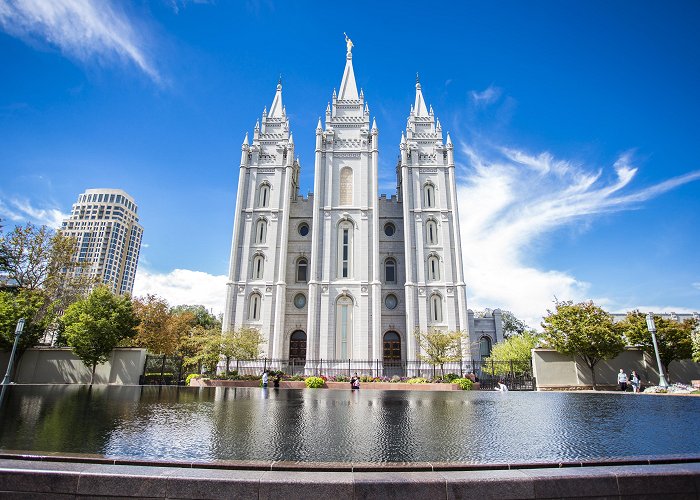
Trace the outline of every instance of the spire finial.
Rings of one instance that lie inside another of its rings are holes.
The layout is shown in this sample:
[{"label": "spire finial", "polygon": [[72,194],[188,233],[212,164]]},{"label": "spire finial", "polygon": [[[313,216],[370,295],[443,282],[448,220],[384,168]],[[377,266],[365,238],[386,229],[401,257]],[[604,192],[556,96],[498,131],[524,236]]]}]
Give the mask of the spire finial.
[{"label": "spire finial", "polygon": [[277,90],[281,90],[282,88],[282,74],[280,73],[277,86]]},{"label": "spire finial", "polygon": [[420,73],[416,72],[416,83],[418,84],[420,83],[419,78],[419,74]]},{"label": "spire finial", "polygon": [[348,58],[352,57],[351,56],[351,52],[354,45],[352,41],[347,35],[344,31],[345,41],[346,41],[347,53]]}]

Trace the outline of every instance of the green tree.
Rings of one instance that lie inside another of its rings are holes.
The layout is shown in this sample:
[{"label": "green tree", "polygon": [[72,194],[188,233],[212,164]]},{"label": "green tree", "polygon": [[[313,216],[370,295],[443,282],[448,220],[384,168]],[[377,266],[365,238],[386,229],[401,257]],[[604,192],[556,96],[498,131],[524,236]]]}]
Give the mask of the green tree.
[{"label": "green tree", "polygon": [[189,333],[181,344],[181,349],[183,353],[183,363],[186,368],[190,370],[204,366],[207,372],[215,372],[218,363],[220,359],[221,345],[221,330],[214,328],[207,329],[198,325],[191,329]]},{"label": "green tree", "polygon": [[221,336],[221,354],[226,358],[226,372],[228,375],[230,359],[236,359],[240,360],[249,359],[258,359],[261,354],[261,349],[265,339],[258,329],[243,327],[235,330],[224,332]]},{"label": "green tree", "polygon": [[540,335],[530,331],[524,331],[523,333],[509,337],[502,342],[494,345],[490,355],[485,361],[494,361],[494,370],[501,374],[509,373],[512,371],[516,373],[525,373],[530,372],[532,364],[532,349],[536,347],[540,341]]},{"label": "green tree", "polygon": [[504,310],[501,314],[503,325],[503,334],[506,339],[512,336],[522,335],[527,332],[533,333],[535,331],[528,327],[523,321],[519,319],[510,311]]},{"label": "green tree", "polygon": [[416,331],[416,337],[420,346],[421,353],[419,354],[419,358],[435,366],[440,365],[442,375],[444,378],[444,363],[458,361],[462,358],[461,344],[465,336],[461,331],[457,331],[447,332],[435,329],[431,329],[426,332]]},{"label": "green tree", "polygon": [[211,313],[202,305],[179,305],[171,308],[171,313],[175,314],[190,313],[194,316],[196,325],[200,326],[206,329],[213,329],[217,328],[221,331],[221,321]]},{"label": "green tree", "polygon": [[16,324],[20,318],[25,318],[25,325],[18,346],[19,355],[29,347],[36,345],[46,330],[50,316],[41,312],[45,310],[45,298],[32,290],[20,290],[16,292],[0,291],[0,349],[8,350],[13,346]]},{"label": "green tree", "polygon": [[[667,374],[670,363],[675,360],[689,359],[693,356],[692,333],[698,322],[693,318],[680,322],[658,316],[654,316],[657,344],[661,361]],[[630,344],[639,346],[653,358],[655,354],[651,334],[648,330],[646,320],[646,315],[636,310],[627,315],[618,325]]]},{"label": "green tree", "polygon": [[612,316],[591,301],[575,304],[571,301],[556,302],[556,308],[554,312],[548,310],[548,315],[543,319],[544,339],[547,344],[561,353],[573,356],[578,356],[584,361],[591,371],[593,389],[596,390],[595,367],[599,361],[611,358],[620,353],[624,347],[624,340],[612,320]]},{"label": "green tree", "polygon": [[138,320],[134,314],[131,300],[129,296],[116,296],[105,286],[99,286],[85,299],[79,300],[69,306],[61,320],[65,329],[65,337],[69,345],[75,353],[91,370],[91,384],[93,383],[96,365],[108,361],[111,352],[124,338],[135,336]]},{"label": "green tree", "polygon": [[153,294],[149,294],[145,297],[140,297],[133,300],[134,313],[139,320],[139,324],[137,328],[137,333],[131,342],[132,345],[146,347],[150,353],[155,354],[171,355],[175,353],[178,347],[179,335],[178,329],[171,327],[178,322],[170,312],[170,308],[166,300]]}]

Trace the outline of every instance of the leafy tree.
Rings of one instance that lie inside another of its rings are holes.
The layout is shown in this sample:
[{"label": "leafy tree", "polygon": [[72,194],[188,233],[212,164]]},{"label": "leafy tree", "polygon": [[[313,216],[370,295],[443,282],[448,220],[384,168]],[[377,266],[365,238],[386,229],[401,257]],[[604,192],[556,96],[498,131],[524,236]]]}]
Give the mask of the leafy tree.
[{"label": "leafy tree", "polygon": [[518,319],[511,311],[503,310],[501,314],[503,325],[503,334],[506,339],[512,336],[522,335],[526,333],[532,335],[536,334],[534,330],[526,325],[523,321]]},{"label": "leafy tree", "polygon": [[556,308],[554,312],[548,310],[548,315],[543,319],[544,339],[549,345],[561,353],[582,358],[591,371],[593,389],[596,391],[595,366],[600,360],[612,358],[621,352],[624,347],[624,340],[612,320],[612,316],[591,301],[575,304],[571,301],[556,302]]},{"label": "leafy tree", "polygon": [[29,347],[36,345],[47,327],[51,316],[41,312],[45,310],[45,299],[41,294],[28,290],[20,290],[16,293],[0,291],[0,349],[9,350],[14,342],[14,334],[17,322],[21,318],[25,318],[25,325],[17,349],[20,354]]},{"label": "leafy tree", "polygon": [[263,336],[258,329],[243,327],[236,330],[224,332],[221,337],[221,354],[226,358],[226,372],[229,373],[229,364],[231,359],[256,359],[260,357],[261,353],[261,348],[265,340]]},{"label": "leafy tree", "polygon": [[461,344],[465,334],[460,331],[447,332],[435,329],[431,329],[426,332],[416,331],[416,337],[421,348],[420,359],[429,363],[435,366],[440,365],[443,378],[444,376],[444,364],[448,362],[459,361],[461,358]]},{"label": "leafy tree", "polygon": [[91,292],[89,296],[70,305],[61,319],[65,329],[65,336],[69,345],[75,353],[87,366],[91,367],[91,384],[93,383],[95,371],[97,364],[106,362],[109,358],[111,352],[124,338],[135,336],[138,320],[134,314],[131,300],[129,296],[116,296],[105,286],[100,286]]},{"label": "leafy tree", "polygon": [[530,372],[532,355],[531,350],[537,346],[540,340],[540,336],[532,331],[525,331],[519,335],[512,336],[500,343],[494,345],[490,355],[486,360],[499,364],[494,366],[494,369],[498,369],[499,373],[508,373],[512,370],[518,373]]},{"label": "leafy tree", "polygon": [[692,357],[693,361],[700,363],[700,322],[696,322],[696,326],[695,326],[691,335],[692,345]]},{"label": "leafy tree", "polygon": [[179,333],[177,329],[171,328],[171,324],[179,323],[170,312],[169,306],[166,300],[155,295],[149,294],[145,297],[133,299],[134,312],[139,321],[136,334],[131,344],[147,348],[150,353],[157,354],[171,355],[175,353],[178,347]]},{"label": "leafy tree", "polygon": [[198,325],[191,329],[189,335],[182,341],[181,346],[184,355],[183,361],[184,366],[191,370],[197,367],[204,366],[208,372],[215,372],[220,358],[221,346],[221,331],[215,328],[209,329],[204,328]]},{"label": "leafy tree", "polygon": [[[691,334],[698,324],[697,320],[693,318],[680,322],[658,316],[654,316],[657,344],[661,361],[667,374],[670,363],[675,360],[690,359],[693,354],[693,348]],[[631,344],[638,345],[653,358],[655,354],[651,334],[648,330],[646,322],[646,315],[637,310],[629,313],[624,320],[620,322],[618,326]]]},{"label": "leafy tree", "polygon": [[171,308],[171,313],[175,314],[190,313],[195,316],[195,324],[206,329],[212,329],[217,328],[221,329],[221,321],[218,319],[202,305],[179,305]]}]

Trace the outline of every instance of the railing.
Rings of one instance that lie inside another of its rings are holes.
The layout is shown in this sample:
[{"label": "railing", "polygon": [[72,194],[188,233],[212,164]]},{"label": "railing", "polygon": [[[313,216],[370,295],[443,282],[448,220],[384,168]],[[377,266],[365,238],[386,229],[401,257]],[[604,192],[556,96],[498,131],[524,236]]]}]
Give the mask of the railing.
[{"label": "railing", "polygon": [[[378,377],[382,379],[420,377],[433,379],[452,374],[462,377],[472,374],[477,377],[482,390],[493,390],[498,381],[503,381],[510,390],[535,390],[535,381],[530,367],[514,361],[497,362],[493,361],[461,360],[446,363],[442,366],[434,365],[422,360],[395,361],[383,360],[317,359],[319,360],[261,358],[244,360],[230,360],[227,371],[239,375],[258,375],[267,370],[281,371],[288,375],[305,376],[313,375],[330,377],[343,376],[350,377],[356,373],[360,376]],[[175,384],[183,384],[186,374],[183,369],[182,358],[177,356],[147,355],[141,383],[166,385]],[[221,361],[217,371],[221,374],[226,372],[225,361]]]}]

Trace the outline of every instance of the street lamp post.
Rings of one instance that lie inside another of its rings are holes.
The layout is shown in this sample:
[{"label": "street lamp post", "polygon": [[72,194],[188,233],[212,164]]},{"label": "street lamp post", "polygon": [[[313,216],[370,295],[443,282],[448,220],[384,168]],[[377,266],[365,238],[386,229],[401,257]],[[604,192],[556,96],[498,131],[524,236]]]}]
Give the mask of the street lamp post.
[{"label": "street lamp post", "polygon": [[25,322],[25,318],[20,318],[16,326],[15,334],[15,338],[12,349],[10,358],[8,363],[7,370],[2,382],[2,390],[0,393],[0,405],[4,399],[7,386],[11,383],[11,376],[14,359],[18,343],[24,327]]},{"label": "street lamp post", "polygon": [[650,311],[646,317],[647,328],[651,335],[658,368],[659,372],[659,386],[664,389],[668,388],[668,386],[661,361],[657,344],[656,335],[656,329],[654,321],[653,315]]}]

